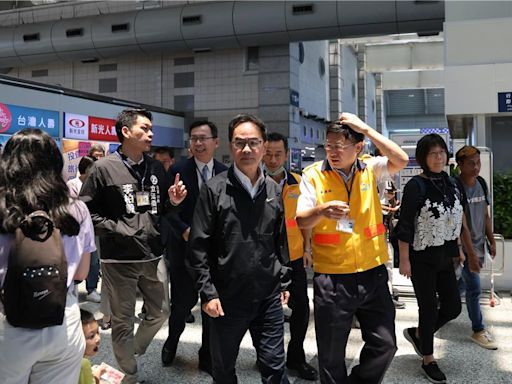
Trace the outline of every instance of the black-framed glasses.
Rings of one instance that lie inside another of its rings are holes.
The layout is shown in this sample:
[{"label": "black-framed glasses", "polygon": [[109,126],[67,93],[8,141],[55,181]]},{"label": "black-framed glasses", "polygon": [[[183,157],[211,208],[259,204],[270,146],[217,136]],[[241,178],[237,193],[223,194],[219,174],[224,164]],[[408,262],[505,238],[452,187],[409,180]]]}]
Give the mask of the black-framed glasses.
[{"label": "black-framed glasses", "polygon": [[213,136],[208,137],[204,136],[191,136],[189,140],[191,143],[206,142],[207,140],[217,138]]},{"label": "black-framed glasses", "polygon": [[233,146],[238,149],[243,150],[247,145],[251,149],[257,149],[262,144],[263,140],[258,138],[251,138],[247,139],[234,139],[232,142]]}]

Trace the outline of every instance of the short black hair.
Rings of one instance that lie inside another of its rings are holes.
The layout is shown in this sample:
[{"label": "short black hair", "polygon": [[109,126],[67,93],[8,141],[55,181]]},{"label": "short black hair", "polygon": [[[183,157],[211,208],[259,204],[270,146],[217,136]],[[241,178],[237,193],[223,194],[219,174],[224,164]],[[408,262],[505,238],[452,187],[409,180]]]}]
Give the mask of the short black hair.
[{"label": "short black hair", "polygon": [[218,130],[216,125],[212,122],[205,120],[201,120],[197,121],[194,121],[189,127],[188,133],[191,135],[192,130],[197,127],[204,125],[210,126],[209,127],[211,131],[211,134],[213,138],[217,138],[218,136]]},{"label": "short black hair", "polygon": [[93,156],[91,155],[95,152],[102,152],[104,156],[105,154],[105,149],[101,144],[95,143],[91,145],[88,152],[88,156]]},{"label": "short black hair", "polygon": [[326,137],[330,133],[342,134],[346,140],[348,140],[354,143],[358,143],[364,141],[365,137],[364,134],[357,132],[348,126],[348,125],[335,122],[331,123],[327,126],[326,133]]},{"label": "short black hair", "polygon": [[286,137],[280,133],[276,132],[272,132],[267,135],[267,141],[270,142],[277,142],[281,141],[283,142],[285,151],[288,152],[288,141]]},{"label": "short black hair", "polygon": [[231,143],[233,136],[235,128],[239,125],[246,122],[251,122],[259,128],[263,141],[267,141],[266,131],[266,127],[263,121],[255,116],[250,114],[242,113],[235,116],[230,122],[228,126],[228,138]]},{"label": "short black hair", "polygon": [[92,323],[96,321],[93,314],[89,311],[82,309],[80,309],[80,313],[81,321],[82,325],[84,325]]},{"label": "short black hair", "polygon": [[79,173],[82,175],[84,175],[96,160],[96,158],[89,156],[85,156],[81,158],[81,159],[78,166]]},{"label": "short black hair", "polygon": [[422,137],[418,142],[416,147],[415,156],[417,162],[424,171],[429,171],[426,161],[428,154],[433,147],[439,146],[446,152],[447,156],[447,160],[446,165],[448,165],[449,154],[446,142],[444,140],[440,135],[436,134],[429,134]]},{"label": "short black hair", "polygon": [[154,154],[168,154],[172,160],[174,157],[174,150],[171,148],[166,146],[162,146],[160,147],[156,147],[154,151]]},{"label": "short black hair", "polygon": [[122,128],[125,126],[131,129],[131,128],[136,121],[139,116],[145,117],[152,121],[152,116],[151,112],[145,109],[133,109],[125,109],[119,113],[117,117],[115,126],[118,139],[122,143],[124,139],[122,132]]}]

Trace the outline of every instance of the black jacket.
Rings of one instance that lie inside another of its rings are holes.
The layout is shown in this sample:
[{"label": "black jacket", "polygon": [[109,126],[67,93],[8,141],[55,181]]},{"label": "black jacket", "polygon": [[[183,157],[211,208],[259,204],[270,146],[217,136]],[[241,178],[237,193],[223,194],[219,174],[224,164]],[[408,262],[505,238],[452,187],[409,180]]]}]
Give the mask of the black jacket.
[{"label": "black jacket", "polygon": [[[162,232],[162,236],[168,245],[168,257],[172,258],[171,265],[184,265],[185,256],[187,251],[186,243],[182,236],[184,231],[191,226],[195,205],[199,195],[199,191],[196,162],[193,157],[174,164],[169,170],[169,179],[173,181],[178,172],[187,189],[187,196],[180,205],[180,211],[172,214],[168,216],[169,225],[167,234]],[[214,176],[219,174],[229,169],[223,164],[214,160],[213,171]]]},{"label": "black jacket", "polygon": [[278,194],[279,186],[271,179],[267,177],[254,198],[246,191],[235,175],[233,166],[229,170],[209,180],[202,188],[197,202],[192,221],[188,258],[190,266],[203,302],[219,297],[223,304],[250,305],[256,301],[263,300],[285,288],[288,283],[288,255],[285,245],[286,234],[284,224],[284,210]]},{"label": "black jacket", "polygon": [[[139,260],[148,259],[162,255],[163,249],[159,229],[160,216],[171,207],[167,191],[170,185],[169,180],[162,165],[145,154],[144,161],[140,166],[127,167],[125,158],[116,152],[95,162],[92,167],[89,175],[82,186],[80,197],[88,206],[95,228],[96,235],[100,237],[101,259],[132,260]],[[141,191],[141,184],[144,180],[144,190],[149,192],[150,205],[137,206],[136,192]]]}]

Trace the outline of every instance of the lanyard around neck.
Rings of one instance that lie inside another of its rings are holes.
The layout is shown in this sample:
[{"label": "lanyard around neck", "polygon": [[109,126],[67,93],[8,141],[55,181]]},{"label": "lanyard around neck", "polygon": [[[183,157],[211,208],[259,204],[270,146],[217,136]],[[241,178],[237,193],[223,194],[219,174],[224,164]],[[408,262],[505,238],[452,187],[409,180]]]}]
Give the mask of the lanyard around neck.
[{"label": "lanyard around neck", "polygon": [[125,158],[125,156],[118,151],[114,152],[118,155],[131,174],[139,181],[141,191],[145,190],[144,189],[144,185],[145,180],[148,170],[148,161],[144,158],[145,167],[143,175],[139,175],[141,174],[135,169],[133,167]]}]

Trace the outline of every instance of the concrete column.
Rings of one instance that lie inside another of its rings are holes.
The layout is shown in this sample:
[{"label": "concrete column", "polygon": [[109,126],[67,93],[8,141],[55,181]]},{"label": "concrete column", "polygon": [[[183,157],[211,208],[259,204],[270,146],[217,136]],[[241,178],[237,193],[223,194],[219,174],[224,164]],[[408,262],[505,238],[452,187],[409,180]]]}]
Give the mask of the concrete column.
[{"label": "concrete column", "polygon": [[269,131],[276,131],[286,136],[290,136],[290,121],[293,120],[293,112],[290,103],[290,88],[298,88],[298,69],[294,66],[291,68],[292,59],[290,53],[290,45],[280,45],[278,46],[267,46],[259,48],[259,64],[258,89],[259,93],[258,108],[258,115],[266,124]]},{"label": "concrete column", "polygon": [[486,127],[487,120],[485,114],[479,114],[474,117],[473,135],[472,135],[475,141],[475,146],[489,146],[487,142]]},{"label": "concrete column", "polygon": [[381,133],[387,136],[387,129],[385,128],[384,115],[384,98],[382,86],[382,74],[378,73],[379,74],[375,74],[376,88],[375,92],[376,114],[376,119],[377,123],[375,129]]},{"label": "concrete column", "polygon": [[357,44],[358,70],[358,116],[364,121],[366,121],[368,116],[367,94],[366,85],[366,73],[365,69],[366,65],[366,48],[364,44]]},{"label": "concrete column", "polygon": [[342,110],[342,99],[343,77],[341,69],[342,48],[337,39],[329,42],[329,91],[330,98],[329,102],[330,116],[330,120],[334,121],[338,118],[339,114]]}]

